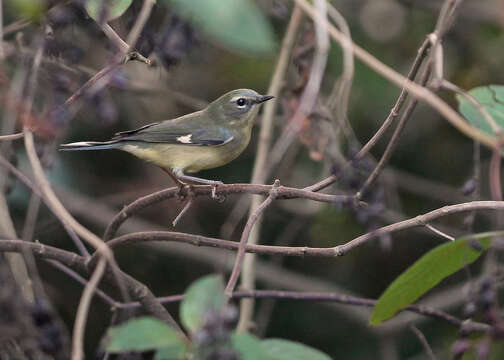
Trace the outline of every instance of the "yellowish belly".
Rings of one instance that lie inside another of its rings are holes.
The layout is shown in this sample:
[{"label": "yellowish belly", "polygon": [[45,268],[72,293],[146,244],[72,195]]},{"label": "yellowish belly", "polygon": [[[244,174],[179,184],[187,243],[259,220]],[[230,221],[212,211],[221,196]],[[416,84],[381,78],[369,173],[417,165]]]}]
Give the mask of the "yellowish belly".
[{"label": "yellowish belly", "polygon": [[135,144],[130,144],[122,145],[121,149],[130,153],[142,159],[153,163],[161,167],[169,169],[179,169],[187,173],[191,173],[206,169],[210,169],[224,165],[236,158],[243,150],[247,144],[240,149],[230,148],[226,145],[218,147],[200,146],[189,146],[169,144],[148,144],[148,146],[141,143]]}]

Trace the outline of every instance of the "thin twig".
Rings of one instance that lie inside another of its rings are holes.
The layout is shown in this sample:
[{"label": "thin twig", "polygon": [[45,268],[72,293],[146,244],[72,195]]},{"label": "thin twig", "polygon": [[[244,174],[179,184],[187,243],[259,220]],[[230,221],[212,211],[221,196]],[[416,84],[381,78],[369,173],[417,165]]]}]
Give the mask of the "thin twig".
[{"label": "thin twig", "polygon": [[1,135],[0,137],[0,141],[9,141],[13,140],[20,139],[25,135],[21,132],[22,133],[18,133],[9,135]]},{"label": "thin twig", "polygon": [[[408,95],[408,91],[403,87],[397,100],[386,119],[377,131],[367,143],[362,148],[355,157],[356,161],[362,159],[374,146],[399,114]],[[413,82],[422,64],[427,57],[431,42],[426,39],[418,50],[417,55],[407,76],[407,78]]]},{"label": "thin twig", "polygon": [[137,51],[129,51],[134,47],[130,47],[127,42],[124,41],[108,23],[105,23],[100,26],[105,35],[109,38],[110,41],[114,43],[123,55],[122,62],[127,62],[131,60],[136,60],[144,63],[150,66],[151,62],[148,58],[146,58],[141,54]]},{"label": "thin twig", "polygon": [[[25,175],[15,167],[11,164],[0,154],[0,166],[1,166],[7,169],[11,172],[24,184],[35,194],[40,197],[46,202],[44,194],[40,191],[39,187],[35,184]],[[62,218],[60,218],[58,214],[54,214],[60,221],[67,232],[73,241],[80,253],[84,256],[89,257],[89,253],[84,245],[73,229],[64,222]]]},{"label": "thin twig", "polygon": [[86,323],[90,305],[92,297],[105,271],[107,262],[106,257],[101,257],[89,281],[86,285],[82,294],[77,310],[72,337],[72,353],[71,360],[80,360],[84,358],[84,354],[83,350],[84,346],[84,336]]},{"label": "thin twig", "polygon": [[[48,263],[62,272],[79,283],[84,286],[88,283],[88,280],[86,279],[69,267],[55,260],[47,260]],[[116,301],[108,295],[98,288],[95,291],[96,295],[99,297],[107,304],[111,307],[120,307],[120,303]],[[139,307],[142,304],[137,303]]]},{"label": "thin twig", "polygon": [[247,242],[250,233],[254,225],[260,217],[264,211],[268,208],[278,195],[277,191],[280,184],[279,180],[275,180],[273,187],[271,188],[269,196],[264,201],[249,218],[242,233],[237,254],[233,268],[229,279],[225,289],[225,295],[229,298],[234,290],[239,276],[241,271],[242,265],[245,255]]},{"label": "thin twig", "polygon": [[4,1],[0,0],[0,61],[3,61],[5,54],[3,44],[4,33],[3,26],[3,2]]},{"label": "thin twig", "polygon": [[[378,163],[366,180],[359,190],[356,195],[357,199],[362,199],[364,195],[371,185],[376,181],[390,159],[398,143],[405,126],[416,107],[418,103],[418,99],[411,99],[408,105],[400,119],[387,146]],[[420,82],[421,85],[425,85],[430,77],[431,71],[429,67],[425,69]]]},{"label": "thin twig", "polygon": [[[22,252],[29,249],[37,258],[45,260],[54,260],[63,264],[74,270],[84,273],[89,274],[92,267],[87,259],[77,254],[39,243],[30,243],[19,240],[8,240],[0,239],[0,252]],[[148,287],[126,274],[120,273],[129,291],[133,294],[133,298],[138,301],[148,313],[167,323],[180,333],[181,336],[185,338],[186,336],[168,312],[154,296]],[[109,284],[118,286],[114,273],[105,273],[104,280]]]},{"label": "thin twig", "polygon": [[155,4],[155,0],[144,0],[143,5],[137,18],[134,24],[127,37],[126,42],[130,48],[134,48],[141,33],[149,17],[153,7]]},{"label": "thin twig", "polygon": [[189,209],[193,203],[194,198],[190,197],[186,202],[183,208],[177,216],[173,221],[172,223],[173,227],[177,227],[176,226],[179,221],[183,216]]},{"label": "thin twig", "polygon": [[31,21],[27,20],[18,20],[6,26],[3,30],[3,35],[4,37],[9,34],[16,32],[23,29],[31,24]]},{"label": "thin twig", "polygon": [[[382,137],[386,131],[398,115],[408,95],[407,89],[403,87],[399,96],[389,114],[378,130],[374,134],[355,156],[354,160],[360,160],[371,150]],[[417,52],[417,55],[407,76],[407,79],[414,80],[422,64],[427,57],[429,48],[431,43],[427,38]],[[313,185],[304,188],[304,190],[313,191],[320,191],[338,180],[339,175],[335,174]],[[351,166],[351,164],[347,164],[346,167]]]},{"label": "thin twig", "polygon": [[351,47],[351,35],[350,28],[345,19],[330,2],[327,2],[328,12],[331,19],[335,22],[342,33],[345,34],[345,38],[341,46],[343,54],[342,58],[343,62],[343,70],[341,75],[337,80],[334,85],[328,100],[327,105],[332,113],[338,113],[336,119],[339,124],[339,128],[345,128],[350,126],[347,115],[350,96],[354,74],[354,56]]},{"label": "thin twig", "polygon": [[502,146],[497,146],[492,153],[489,170],[489,176],[490,188],[492,195],[492,199],[502,201],[501,173]]},{"label": "thin twig", "polygon": [[[231,294],[231,298],[236,299],[246,298],[279,299],[299,301],[331,302],[349,305],[368,307],[374,307],[377,301],[373,299],[369,299],[335,293],[293,291],[277,290],[255,290],[251,291],[245,290],[236,291]],[[463,327],[470,332],[482,332],[486,333],[492,330],[488,324],[463,321],[447,313],[430,307],[418,305],[409,305],[401,311],[411,312],[441,320],[449,324],[458,328]],[[183,300],[183,295],[174,295],[170,296],[157,298],[161,303],[168,303],[179,302]],[[138,307],[139,303],[120,304],[120,308]]]},{"label": "thin twig", "polygon": [[25,148],[33,170],[35,178],[42,194],[43,194],[51,210],[61,218],[63,222],[67,224],[75,230],[81,237],[95,248],[104,256],[111,258],[112,254],[104,242],[94,234],[75,220],[68,212],[57,198],[44,174],[43,170],[35,150],[32,132],[26,128],[24,130]]},{"label": "thin twig", "polygon": [[346,244],[337,246],[332,249],[339,255],[344,255],[349,251],[361,245],[371,239],[377,237],[413,227],[421,226],[438,218],[461,212],[480,210],[504,210],[504,202],[500,201],[473,201],[475,202],[470,202],[447,206],[443,207],[413,218],[382,227],[376,230],[360,236],[346,243]]},{"label": "thin twig", "polygon": [[430,360],[436,360],[436,357],[433,351],[424,335],[415,325],[411,324],[410,328],[415,334],[423,346]]},{"label": "thin twig", "polygon": [[[496,138],[482,131],[471,125],[459,114],[438,96],[426,88],[412,82],[388,66],[381,62],[369,53],[354,43],[352,43],[352,48],[354,55],[379,74],[393,83],[401,87],[405,87],[411,95],[413,97],[428,104],[436,110],[457,129],[469,137],[477,140],[489,147],[494,148],[497,142]],[[295,0],[308,15],[327,28],[331,37],[341,44],[344,40],[344,35],[339,31],[322,16],[316,12],[312,6],[305,0]]]},{"label": "thin twig", "polygon": [[135,51],[131,52],[130,49],[134,47],[143,28],[150,14],[152,7],[154,4],[153,0],[145,0],[140,14],[137,18],[134,25],[127,38],[129,42],[124,42],[115,32],[112,28],[105,24],[106,33],[113,37],[120,50],[118,54],[116,54],[110,64],[98,72],[91,78],[66,100],[63,106],[68,107],[86,92],[92,88],[96,91],[108,84],[112,71],[123,62],[134,59],[150,64],[150,60],[143,57],[142,55]]},{"label": "thin twig", "polygon": [[451,241],[455,241],[455,238],[445,233],[440,230],[429,224],[425,224],[424,226],[434,233],[442,237]]}]

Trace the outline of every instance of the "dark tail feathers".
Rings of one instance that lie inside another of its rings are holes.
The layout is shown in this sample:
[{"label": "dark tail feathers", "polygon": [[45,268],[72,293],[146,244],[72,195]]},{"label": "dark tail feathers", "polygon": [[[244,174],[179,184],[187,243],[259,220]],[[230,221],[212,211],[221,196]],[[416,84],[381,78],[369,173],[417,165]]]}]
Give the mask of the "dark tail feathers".
[{"label": "dark tail feathers", "polygon": [[117,141],[98,142],[86,141],[81,142],[77,142],[65,144],[61,144],[59,150],[64,151],[69,151],[90,150],[95,150],[112,149],[117,147]]}]

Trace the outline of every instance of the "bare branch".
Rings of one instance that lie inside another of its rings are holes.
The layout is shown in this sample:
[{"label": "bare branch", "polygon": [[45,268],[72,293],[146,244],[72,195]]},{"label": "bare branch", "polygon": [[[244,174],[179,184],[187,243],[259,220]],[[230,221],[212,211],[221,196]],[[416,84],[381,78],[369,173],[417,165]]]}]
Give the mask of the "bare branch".
[{"label": "bare branch", "polygon": [[427,341],[427,340],[424,335],[414,324],[410,325],[410,328],[415,334],[416,335],[426,351],[428,356],[430,360],[436,360],[436,356],[435,355]]},{"label": "bare branch", "polygon": [[5,135],[1,135],[0,137],[0,141],[9,141],[19,139],[20,139],[25,135],[22,133],[15,133],[17,134]]},{"label": "bare branch", "polygon": [[72,353],[71,360],[80,360],[84,358],[83,350],[85,327],[92,297],[105,271],[107,262],[106,257],[101,257],[89,281],[85,287],[77,310],[72,339]]},{"label": "bare branch", "polygon": [[339,255],[343,255],[373,238],[417,226],[421,226],[438,218],[457,213],[478,210],[504,210],[504,201],[475,201],[454,205],[446,206],[416,217],[383,227],[371,232],[358,237],[346,243],[346,244],[334,247],[334,251]]},{"label": "bare branch", "polygon": [[247,241],[254,225],[261,216],[264,211],[270,206],[273,201],[277,196],[277,190],[280,185],[279,180],[275,180],[273,187],[271,188],[269,196],[267,198],[256,210],[249,218],[242,233],[234,266],[226,287],[225,292],[226,296],[229,298],[235,287],[240,273],[243,260],[245,256]]},{"label": "bare branch", "polygon": [[[111,239],[124,221],[146,207],[171,198],[178,196],[179,192],[179,187],[172,187],[140,198],[123,208],[114,218],[105,231],[103,238],[106,242]],[[282,186],[277,189],[277,199],[282,199],[303,198],[321,202],[334,203],[351,203],[355,200],[353,196],[345,195],[335,195],[321,194],[299,189]],[[238,184],[222,184],[217,187],[216,194],[225,196],[233,194],[244,194],[242,193],[261,195],[268,195],[273,187],[272,185]],[[204,185],[192,185],[191,189],[193,197],[202,196],[209,196],[212,192],[212,186]]]},{"label": "bare branch", "polygon": [[[471,125],[459,114],[438,96],[426,88],[412,82],[388,66],[381,62],[369,53],[354,43],[352,43],[352,48],[354,55],[379,74],[393,83],[399,86],[407,89],[411,96],[426,103],[435,109],[447,120],[460,131],[469,137],[479,141],[489,147],[494,148],[497,142],[496,138],[482,131]],[[344,42],[344,35],[328,22],[324,17],[317,13],[311,5],[305,0],[294,0],[308,15],[327,28],[331,37],[340,43]]]}]

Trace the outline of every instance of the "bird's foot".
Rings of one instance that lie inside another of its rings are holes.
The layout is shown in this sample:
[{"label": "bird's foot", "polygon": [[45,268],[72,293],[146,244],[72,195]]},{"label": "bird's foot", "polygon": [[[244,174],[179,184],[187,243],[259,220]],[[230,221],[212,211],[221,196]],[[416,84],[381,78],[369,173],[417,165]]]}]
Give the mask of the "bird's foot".
[{"label": "bird's foot", "polygon": [[191,194],[193,189],[191,184],[180,182],[180,183],[175,185],[178,187],[176,195],[176,197],[179,201],[183,201]]},{"label": "bird's foot", "polygon": [[214,200],[215,200],[220,203],[222,203],[226,200],[226,196],[222,194],[223,195],[218,195],[217,193],[217,189],[218,185],[223,185],[223,182],[219,181],[215,181],[215,182],[212,186],[211,198]]}]

